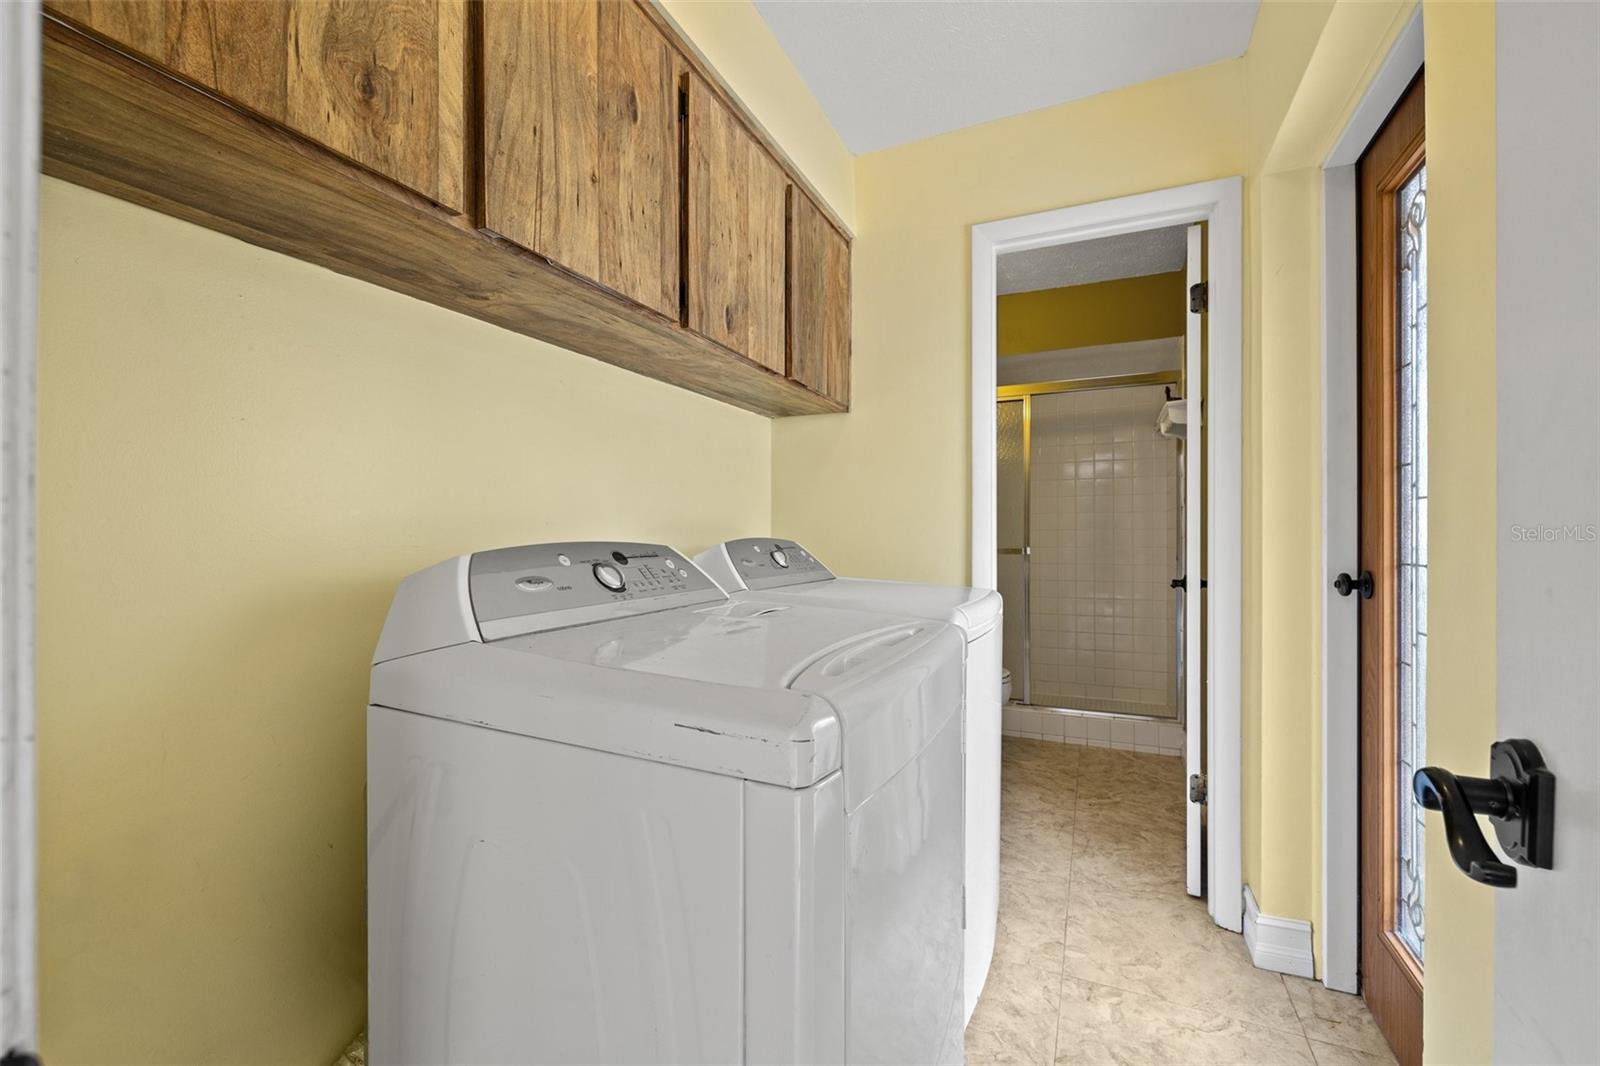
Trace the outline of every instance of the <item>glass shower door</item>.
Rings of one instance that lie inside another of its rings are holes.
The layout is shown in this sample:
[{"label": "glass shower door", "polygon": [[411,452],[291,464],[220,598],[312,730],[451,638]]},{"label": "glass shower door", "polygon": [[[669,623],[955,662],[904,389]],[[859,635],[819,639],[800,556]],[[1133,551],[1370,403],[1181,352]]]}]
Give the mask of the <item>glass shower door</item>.
[{"label": "glass shower door", "polygon": [[1028,438],[1027,397],[997,402],[997,497],[998,589],[1004,601],[1003,628],[1003,666],[1011,672],[1013,698],[1025,703],[1031,702],[1027,616],[1030,609],[1028,587],[1030,578],[1027,510]]}]

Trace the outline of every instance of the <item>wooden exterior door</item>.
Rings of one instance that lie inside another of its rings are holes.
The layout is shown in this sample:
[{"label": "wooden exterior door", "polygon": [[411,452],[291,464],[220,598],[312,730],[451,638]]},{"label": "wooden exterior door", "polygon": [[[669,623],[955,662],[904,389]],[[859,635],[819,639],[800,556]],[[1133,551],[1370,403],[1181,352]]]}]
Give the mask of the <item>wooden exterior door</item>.
[{"label": "wooden exterior door", "polygon": [[688,150],[685,248],[686,286],[685,326],[780,375],[786,373],[786,276],[785,265],[787,176],[734,113],[698,76],[689,76],[687,100]]},{"label": "wooden exterior door", "polygon": [[679,95],[683,64],[669,42],[633,2],[507,0],[483,5],[484,179],[482,227],[670,318],[677,319],[680,299],[680,172]]},{"label": "wooden exterior door", "polygon": [[1371,1013],[1403,1066],[1421,1063],[1424,947],[1422,813],[1411,797],[1410,778],[1424,758],[1426,709],[1427,497],[1427,412],[1426,183],[1423,80],[1419,74],[1358,163],[1360,270],[1359,473],[1359,541],[1363,578],[1370,574],[1370,589],[1360,589],[1360,983]]}]

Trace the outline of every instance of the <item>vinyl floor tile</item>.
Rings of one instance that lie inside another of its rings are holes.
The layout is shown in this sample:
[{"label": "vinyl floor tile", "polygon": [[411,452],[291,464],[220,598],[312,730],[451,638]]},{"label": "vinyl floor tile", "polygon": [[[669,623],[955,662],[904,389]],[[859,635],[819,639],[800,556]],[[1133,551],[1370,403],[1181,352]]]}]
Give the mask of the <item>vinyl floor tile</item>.
[{"label": "vinyl floor tile", "polygon": [[966,1039],[968,1063],[1316,1063],[1320,1066],[1392,1066],[1394,1061],[1360,999],[1327,991],[1321,984],[1259,970],[1250,961],[1241,937],[1214,926],[1202,902],[1184,894],[1184,805],[1182,761],[1173,757],[1007,737],[1003,761],[1001,907],[995,959]]}]

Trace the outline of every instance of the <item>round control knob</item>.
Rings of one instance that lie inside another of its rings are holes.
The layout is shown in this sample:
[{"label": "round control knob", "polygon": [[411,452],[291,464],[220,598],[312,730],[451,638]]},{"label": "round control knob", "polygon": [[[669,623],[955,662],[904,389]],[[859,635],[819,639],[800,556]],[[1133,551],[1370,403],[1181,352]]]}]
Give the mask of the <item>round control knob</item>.
[{"label": "round control knob", "polygon": [[626,582],[621,572],[614,565],[607,563],[598,563],[593,565],[593,574],[598,583],[612,592],[620,592],[625,590]]},{"label": "round control knob", "polygon": [[788,568],[789,562],[786,552],[776,547],[770,554],[772,560],[779,568]]}]

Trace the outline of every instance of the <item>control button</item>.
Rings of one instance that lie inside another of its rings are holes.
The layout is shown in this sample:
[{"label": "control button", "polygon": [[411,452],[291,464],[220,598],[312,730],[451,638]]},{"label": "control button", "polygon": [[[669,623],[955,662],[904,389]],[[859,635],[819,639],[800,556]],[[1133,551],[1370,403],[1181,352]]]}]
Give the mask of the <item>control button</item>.
[{"label": "control button", "polygon": [[689,576],[687,570],[681,569],[678,572],[678,576],[683,579],[685,579]]},{"label": "control button", "polygon": [[528,592],[539,592],[546,591],[554,587],[554,582],[549,578],[533,575],[535,576],[526,576],[517,580],[515,584],[518,589]]},{"label": "control button", "polygon": [[571,566],[571,558],[565,554],[560,554],[556,557],[559,564],[563,566]]},{"label": "control button", "polygon": [[626,565],[629,561],[628,557],[620,551],[613,551],[611,554],[612,559],[619,565]]},{"label": "control button", "polygon": [[787,554],[780,548],[774,548],[770,555],[773,562],[781,568],[788,568],[789,562]]},{"label": "control button", "polygon": [[621,572],[615,567],[608,563],[598,563],[593,565],[593,574],[598,583],[613,592],[620,592],[625,590],[626,582]]}]

